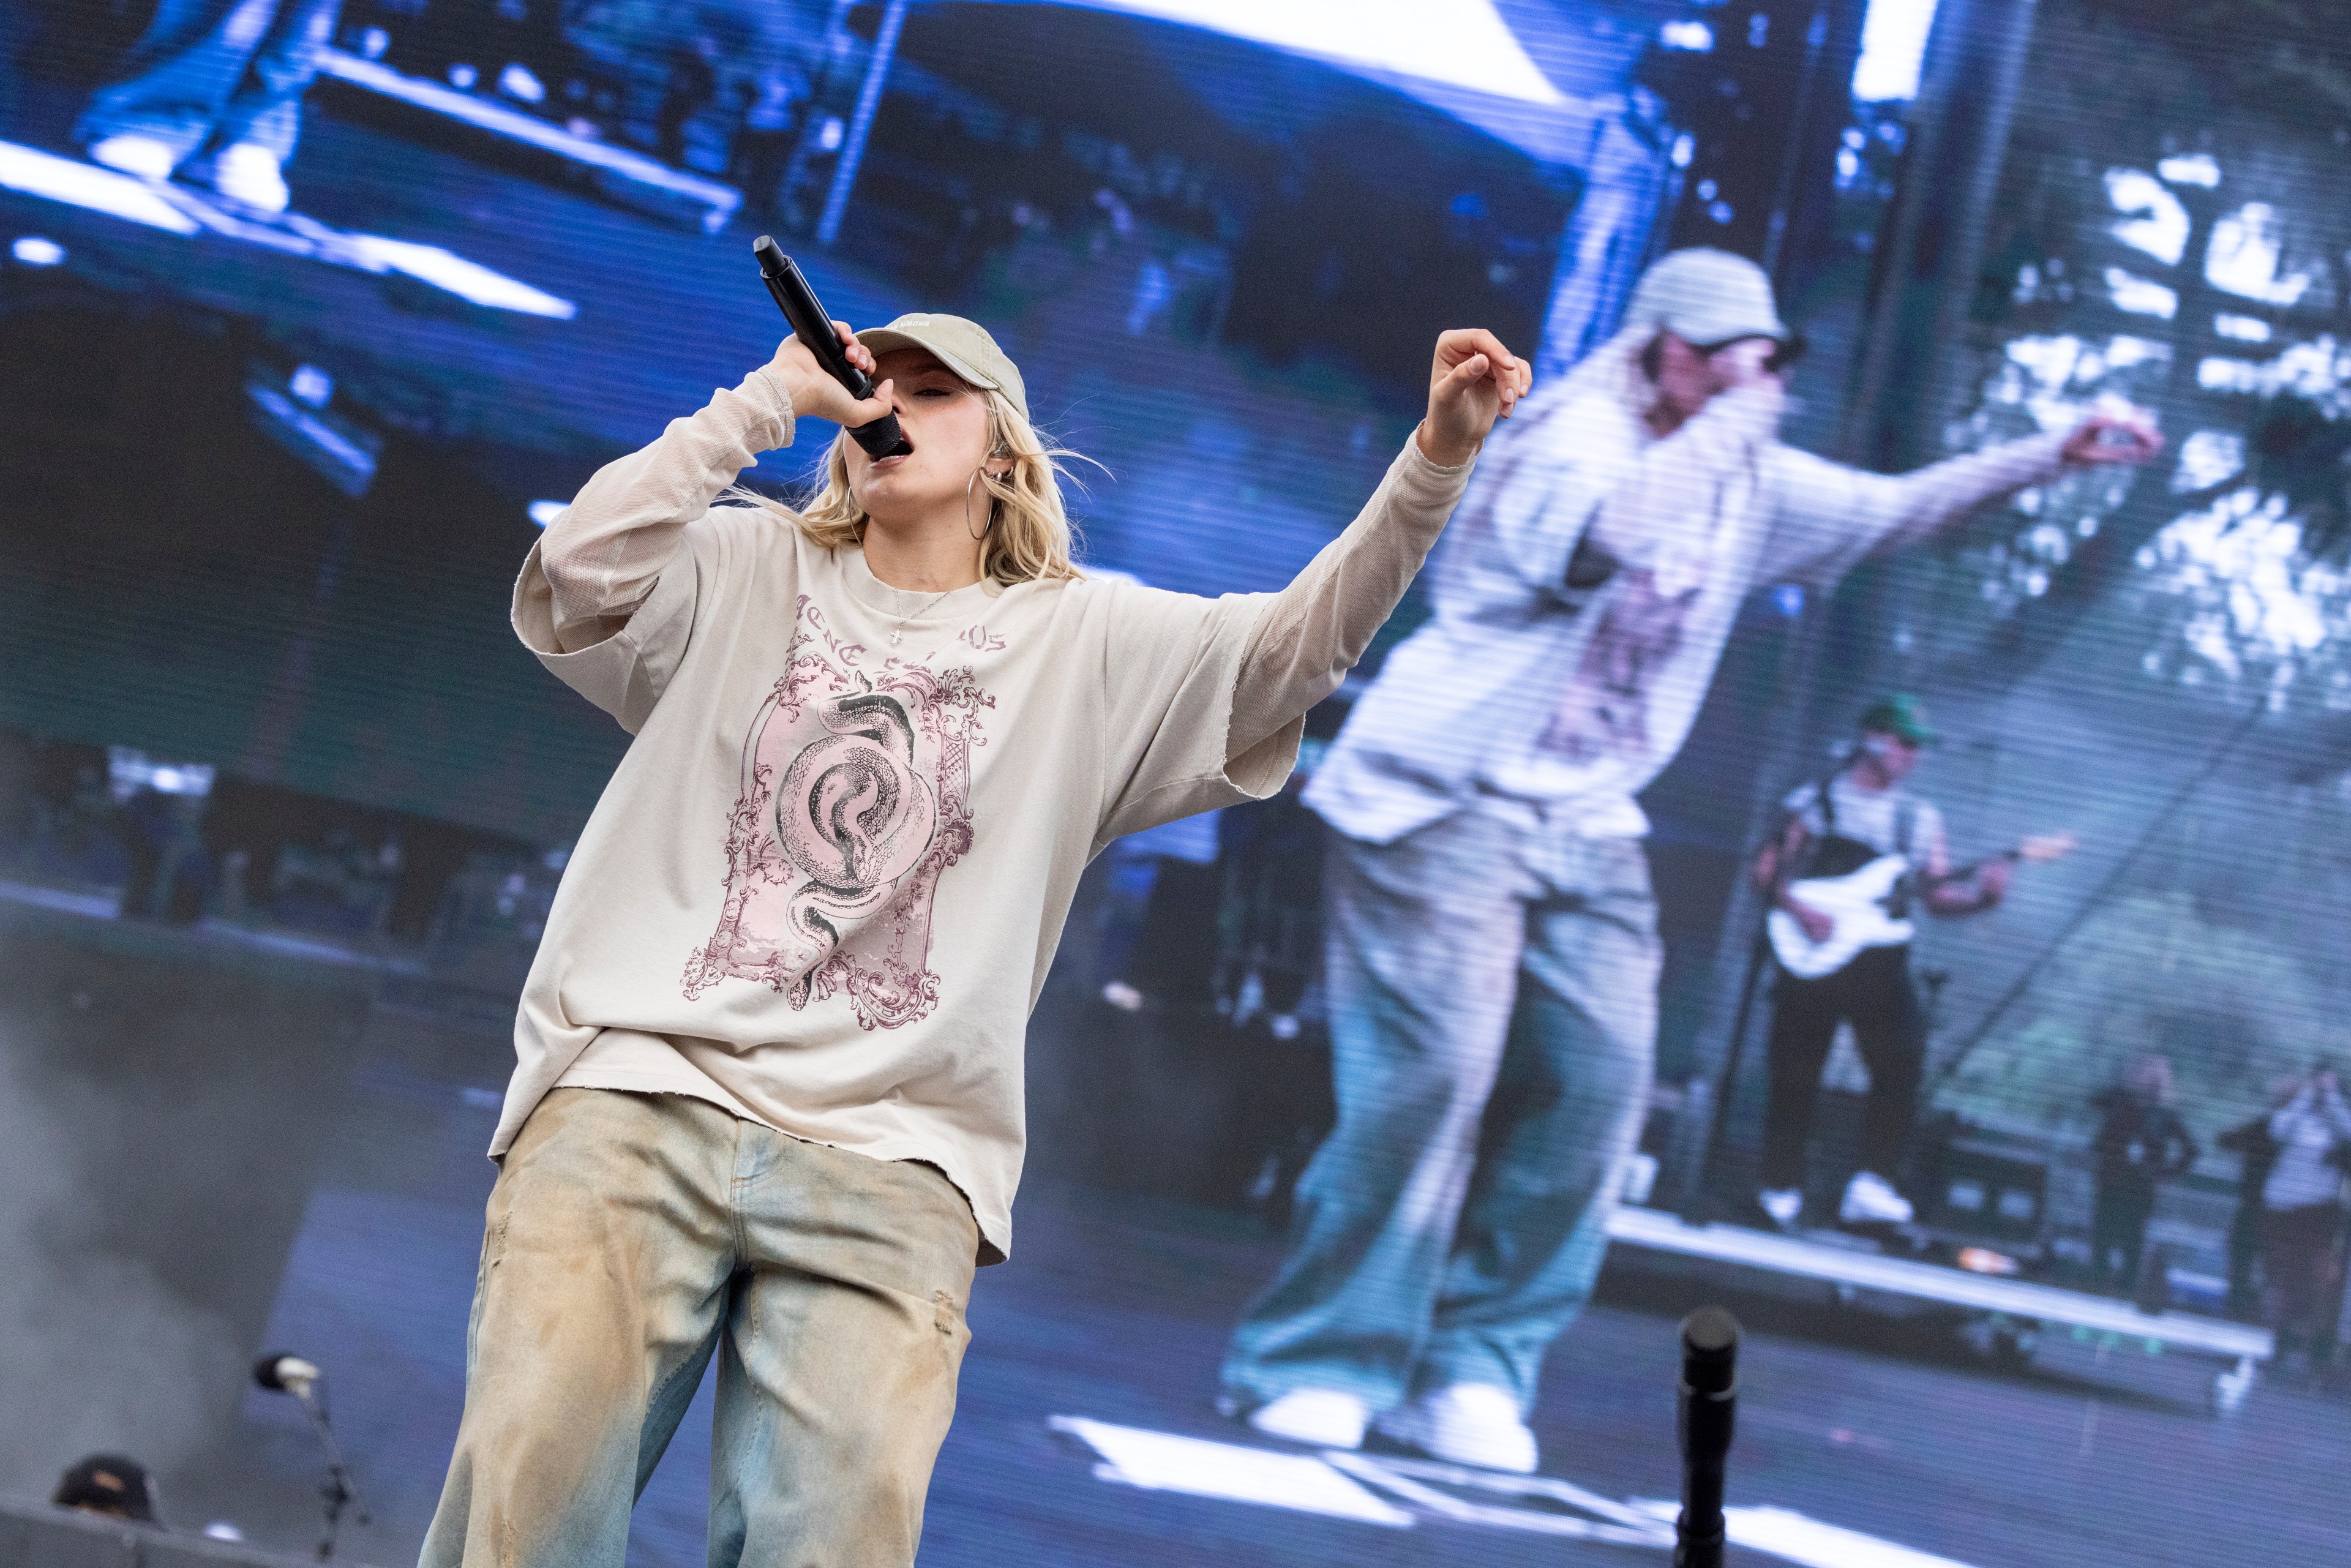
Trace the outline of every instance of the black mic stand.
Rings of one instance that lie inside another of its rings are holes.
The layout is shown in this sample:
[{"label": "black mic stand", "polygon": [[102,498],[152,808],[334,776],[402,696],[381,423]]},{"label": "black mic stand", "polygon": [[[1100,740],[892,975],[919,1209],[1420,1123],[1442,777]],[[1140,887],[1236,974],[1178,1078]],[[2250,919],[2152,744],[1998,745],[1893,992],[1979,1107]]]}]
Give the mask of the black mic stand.
[{"label": "black mic stand", "polygon": [[1739,1327],[1734,1318],[1723,1308],[1708,1306],[1692,1312],[1681,1324],[1682,1367],[1677,1401],[1677,1426],[1683,1464],[1682,1507],[1676,1524],[1675,1568],[1722,1568],[1726,1541],[1726,1522],[1723,1510],[1725,1458],[1733,1437]]},{"label": "black mic stand", "polygon": [[[323,1563],[331,1559],[342,1513],[347,1507],[354,1508],[360,1524],[371,1522],[352,1485],[351,1477],[331,1431],[327,1409],[315,1392],[323,1383],[323,1375],[296,1358],[274,1354],[263,1357],[255,1369],[256,1381],[265,1388],[290,1394],[298,1400],[321,1445],[327,1462],[327,1476],[320,1489],[324,1514],[323,1528],[316,1556]],[[282,1368],[288,1363],[301,1369],[301,1375],[288,1375]]]},{"label": "black mic stand", "polygon": [[370,1516],[360,1504],[348,1469],[333,1437],[325,1409],[315,1400],[308,1386],[293,1389],[320,1441],[329,1465],[327,1478],[320,1489],[324,1511],[323,1531],[317,1552],[321,1563],[331,1558],[342,1511],[348,1506],[354,1507],[359,1523],[370,1523]]}]

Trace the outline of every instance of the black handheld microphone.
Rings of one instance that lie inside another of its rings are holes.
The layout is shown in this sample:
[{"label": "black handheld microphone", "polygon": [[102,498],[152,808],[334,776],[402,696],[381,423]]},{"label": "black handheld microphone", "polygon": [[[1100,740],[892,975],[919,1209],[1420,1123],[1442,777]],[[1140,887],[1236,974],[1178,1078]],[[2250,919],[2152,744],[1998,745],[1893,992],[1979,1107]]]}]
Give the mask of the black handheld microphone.
[{"label": "black handheld microphone", "polygon": [[1726,1523],[1723,1510],[1725,1458],[1733,1438],[1739,1328],[1735,1319],[1722,1308],[1708,1306],[1692,1312],[1681,1324],[1682,1367],[1678,1395],[1678,1433],[1683,1464],[1682,1507],[1676,1527],[1675,1568],[1720,1568],[1724,1559]]},{"label": "black handheld microphone", "polygon": [[[859,400],[871,398],[873,389],[867,377],[849,360],[831,319],[797,265],[767,235],[759,235],[752,246],[767,287],[799,341],[808,348],[829,374]],[[895,414],[888,414],[848,433],[871,457],[879,458],[913,449],[905,443]]]}]

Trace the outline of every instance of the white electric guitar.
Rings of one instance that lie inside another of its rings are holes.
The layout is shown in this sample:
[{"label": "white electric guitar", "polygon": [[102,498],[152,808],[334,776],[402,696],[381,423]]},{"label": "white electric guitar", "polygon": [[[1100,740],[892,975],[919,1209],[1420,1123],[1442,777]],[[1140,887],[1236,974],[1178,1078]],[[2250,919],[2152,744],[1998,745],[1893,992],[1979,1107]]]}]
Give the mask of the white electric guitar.
[{"label": "white electric guitar", "polygon": [[[1782,967],[1798,978],[1817,979],[1835,972],[1865,949],[1901,945],[1915,936],[1915,925],[1903,911],[1926,884],[1938,885],[1969,879],[1991,860],[1972,863],[1929,879],[1916,873],[1906,856],[1888,852],[1841,876],[1800,879],[1788,884],[1787,895],[1831,919],[1828,936],[1815,942],[1791,911],[1775,906],[1767,915],[1768,939]],[[2056,860],[2078,846],[2071,833],[2028,838],[1992,860],[2043,862]]]}]

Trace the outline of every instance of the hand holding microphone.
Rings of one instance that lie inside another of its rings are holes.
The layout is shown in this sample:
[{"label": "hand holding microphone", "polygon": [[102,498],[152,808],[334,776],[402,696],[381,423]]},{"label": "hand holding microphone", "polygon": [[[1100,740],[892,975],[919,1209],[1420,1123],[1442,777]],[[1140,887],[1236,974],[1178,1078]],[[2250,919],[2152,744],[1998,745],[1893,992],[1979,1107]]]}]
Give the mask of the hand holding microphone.
[{"label": "hand holding microphone", "polygon": [[908,449],[885,394],[890,383],[874,386],[870,379],[876,366],[871,351],[856,342],[847,324],[830,318],[795,263],[768,235],[760,235],[753,246],[767,287],[794,330],[767,369],[784,383],[795,416],[811,414],[841,423],[868,455],[878,458]]}]

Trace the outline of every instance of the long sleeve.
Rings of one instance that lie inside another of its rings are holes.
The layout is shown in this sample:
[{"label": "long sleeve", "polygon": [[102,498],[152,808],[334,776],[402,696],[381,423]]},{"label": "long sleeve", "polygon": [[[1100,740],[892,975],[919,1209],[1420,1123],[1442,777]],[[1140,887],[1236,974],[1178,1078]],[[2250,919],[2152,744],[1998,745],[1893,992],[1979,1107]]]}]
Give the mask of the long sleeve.
[{"label": "long sleeve", "polygon": [[794,421],[768,377],[756,371],[734,390],[719,390],[700,413],[673,421],[659,438],[643,449],[605,465],[549,525],[532,559],[547,596],[547,617],[553,646],[541,652],[578,653],[614,634],[646,599],[675,552],[686,526],[707,510],[712,500],[764,451],[790,445]]},{"label": "long sleeve", "polygon": [[2313,1114],[2316,1105],[2315,1092],[2311,1086],[2305,1084],[2288,1103],[2272,1114],[2269,1124],[2271,1138],[2282,1144],[2291,1143],[2299,1124]]},{"label": "long sleeve", "polygon": [[2294,1142],[2296,1133],[2305,1126],[2318,1129],[2336,1141],[2351,1141],[2351,1105],[2337,1091],[2323,1094],[2307,1084],[2288,1103],[2272,1115],[2269,1125],[2272,1138],[2281,1143]]},{"label": "long sleeve", "polygon": [[1842,465],[1784,445],[1774,446],[1768,464],[1773,524],[1760,569],[1764,580],[1830,583],[1872,552],[1915,543],[1949,526],[1989,500],[2053,478],[2061,471],[2064,434],[2050,434],[2011,442],[1944,461],[1902,476],[1881,476]]},{"label": "long sleeve", "polygon": [[1247,649],[1236,685],[1228,738],[1228,755],[1237,758],[1288,725],[1336,689],[1403,596],[1461,497],[1476,460],[1448,468],[1433,464],[1420,452],[1416,440],[1409,441],[1358,517],[1310,563],[1268,606]]},{"label": "long sleeve", "polygon": [[2338,1141],[2351,1141],[2351,1105],[2339,1092],[2330,1092],[2317,1106],[2321,1115]]}]

